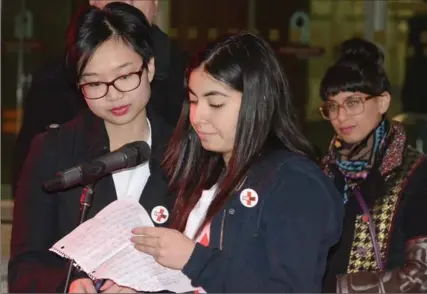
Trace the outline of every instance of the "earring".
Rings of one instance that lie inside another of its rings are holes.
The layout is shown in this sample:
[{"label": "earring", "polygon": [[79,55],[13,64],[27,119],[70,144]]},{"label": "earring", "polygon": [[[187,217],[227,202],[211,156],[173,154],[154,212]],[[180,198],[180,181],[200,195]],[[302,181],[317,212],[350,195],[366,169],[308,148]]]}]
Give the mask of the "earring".
[{"label": "earring", "polygon": [[340,138],[337,136],[334,142],[334,147],[337,148],[341,148],[342,146],[342,144]]}]

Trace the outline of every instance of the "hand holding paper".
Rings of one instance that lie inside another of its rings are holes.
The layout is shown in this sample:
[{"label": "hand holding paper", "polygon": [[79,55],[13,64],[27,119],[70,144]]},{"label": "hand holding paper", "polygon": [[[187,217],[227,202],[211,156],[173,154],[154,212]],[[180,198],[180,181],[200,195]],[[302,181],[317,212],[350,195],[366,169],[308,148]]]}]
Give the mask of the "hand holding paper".
[{"label": "hand holding paper", "polygon": [[131,241],[135,243],[135,248],[142,252],[153,256],[158,263],[164,266],[172,269],[181,270],[188,261],[195,247],[195,243],[179,231],[165,228],[149,227],[140,227],[131,231],[135,234],[132,238]]},{"label": "hand holding paper", "polygon": [[87,278],[82,278],[72,282],[70,286],[68,294],[69,293],[96,293],[96,290],[93,284],[93,281]]},{"label": "hand holding paper", "polygon": [[85,222],[54,245],[50,250],[64,257],[71,259],[93,279],[110,279],[118,285],[141,291],[152,292],[166,290],[176,292],[185,292],[193,290],[190,280],[179,271],[166,268],[157,263],[153,257],[135,249],[131,240],[132,235],[131,230],[136,227],[154,227],[153,222],[147,212],[137,201],[129,200],[116,200],[101,211],[93,218]]}]

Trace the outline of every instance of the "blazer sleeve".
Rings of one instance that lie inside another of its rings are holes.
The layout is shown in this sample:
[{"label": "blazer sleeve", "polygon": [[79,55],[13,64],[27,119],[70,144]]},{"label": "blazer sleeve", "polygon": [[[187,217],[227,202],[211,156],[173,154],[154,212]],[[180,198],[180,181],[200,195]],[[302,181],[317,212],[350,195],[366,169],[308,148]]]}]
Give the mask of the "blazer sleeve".
[{"label": "blazer sleeve", "polygon": [[56,129],[49,132],[37,135],[32,142],[29,154],[24,164],[22,173],[18,182],[14,203],[13,222],[11,242],[11,255],[8,270],[8,277],[9,291],[13,293],[24,292],[28,293],[43,292],[62,292],[67,271],[67,261],[48,250],[56,242],[57,208],[57,195],[46,193],[42,187],[42,183],[55,174],[54,167],[56,163]]},{"label": "blazer sleeve", "polygon": [[226,271],[229,257],[219,250],[197,244],[193,253],[183,271],[192,281],[194,286],[200,286],[208,292],[242,292],[277,293],[300,292],[312,293],[321,291],[321,285],[329,248],[337,242],[340,236],[344,209],[340,195],[335,189],[332,182],[313,164],[298,159],[288,161],[280,169],[272,191],[264,201],[262,212],[262,220],[264,229],[262,241],[265,252],[261,253],[267,257],[267,264],[256,264],[249,258],[240,273]]}]

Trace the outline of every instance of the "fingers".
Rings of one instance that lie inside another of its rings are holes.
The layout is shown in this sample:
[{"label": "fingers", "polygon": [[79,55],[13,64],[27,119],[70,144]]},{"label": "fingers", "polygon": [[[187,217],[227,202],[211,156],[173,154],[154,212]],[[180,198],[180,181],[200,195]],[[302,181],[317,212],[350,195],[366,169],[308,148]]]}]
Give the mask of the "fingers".
[{"label": "fingers", "polygon": [[131,237],[131,243],[133,241],[135,249],[148,254],[152,256],[156,256],[158,251],[160,247],[160,238],[158,237],[137,236],[135,236]]},{"label": "fingers", "polygon": [[80,279],[79,279],[72,282],[69,288],[69,293],[85,293],[84,286]]},{"label": "fingers", "polygon": [[136,291],[130,288],[125,287],[121,287],[121,288],[118,293],[137,293]]},{"label": "fingers", "polygon": [[106,280],[100,289],[101,293],[102,292],[110,288],[111,287],[115,284],[112,280]]},{"label": "fingers", "polygon": [[84,286],[85,290],[84,294],[85,293],[97,293],[97,292],[94,285],[92,280],[88,279],[85,279],[85,281],[83,281]]},{"label": "fingers", "polygon": [[164,235],[170,229],[157,227],[138,227],[131,230],[134,235],[143,235],[147,237],[160,237]]},{"label": "fingers", "polygon": [[[71,284],[69,293],[97,293],[97,292],[93,283],[91,279],[85,278],[80,279],[76,280]],[[136,293],[136,291],[130,288],[124,287],[119,286],[111,280],[106,280],[102,287],[101,286],[100,291],[103,293]]]},{"label": "fingers", "polygon": [[121,288],[121,287],[114,283],[113,285],[101,293],[119,293],[119,292]]},{"label": "fingers", "polygon": [[135,249],[137,249],[137,250],[145,253],[150,255],[154,257],[158,256],[158,251],[159,251],[158,247],[151,247],[143,245],[135,244],[134,245]]},{"label": "fingers", "polygon": [[131,242],[132,242],[137,245],[154,248],[159,246],[159,239],[161,238],[155,237],[138,236],[134,236],[132,237],[131,238]]},{"label": "fingers", "polygon": [[122,287],[114,283],[113,284],[113,285],[106,290],[101,293],[136,293],[136,291],[130,288],[124,287]]},{"label": "fingers", "polygon": [[72,282],[70,286],[69,293],[97,293],[97,292],[93,284],[92,280],[91,280],[87,278],[81,278],[83,279],[79,279]]}]

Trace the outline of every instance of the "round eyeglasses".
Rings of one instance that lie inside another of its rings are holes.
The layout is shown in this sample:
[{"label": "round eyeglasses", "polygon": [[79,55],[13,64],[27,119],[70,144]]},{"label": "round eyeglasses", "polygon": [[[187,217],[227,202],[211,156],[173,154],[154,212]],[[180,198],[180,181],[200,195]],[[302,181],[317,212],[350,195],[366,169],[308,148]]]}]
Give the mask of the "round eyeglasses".
[{"label": "round eyeglasses", "polygon": [[340,103],[333,101],[328,101],[318,108],[323,118],[327,120],[332,120],[336,119],[339,115],[340,108],[343,108],[347,115],[357,115],[363,113],[365,109],[364,108],[365,102],[379,96],[375,95],[364,97],[356,96],[352,96],[345,98],[344,102],[340,104]]},{"label": "round eyeglasses", "polygon": [[86,99],[93,99],[93,100],[102,98],[107,95],[110,86],[112,86],[117,90],[121,92],[128,92],[138,88],[141,82],[141,78],[144,68],[136,72],[133,72],[120,76],[109,82],[91,82],[78,85]]}]

